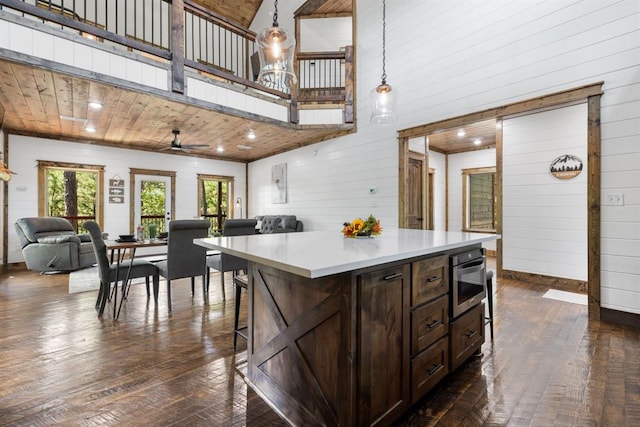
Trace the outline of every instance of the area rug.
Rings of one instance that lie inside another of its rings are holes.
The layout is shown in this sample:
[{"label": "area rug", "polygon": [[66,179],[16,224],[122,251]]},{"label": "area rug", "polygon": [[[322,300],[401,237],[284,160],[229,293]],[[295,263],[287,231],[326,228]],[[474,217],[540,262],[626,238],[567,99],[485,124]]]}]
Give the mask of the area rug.
[{"label": "area rug", "polygon": [[[97,266],[87,268],[78,270],[69,273],[69,294],[81,292],[94,291],[98,290],[100,285],[99,275]],[[137,278],[133,279],[132,283],[144,283],[145,278]]]},{"label": "area rug", "polygon": [[544,293],[542,298],[546,298],[577,304],[587,306],[587,295],[570,292],[555,289],[551,289]]}]

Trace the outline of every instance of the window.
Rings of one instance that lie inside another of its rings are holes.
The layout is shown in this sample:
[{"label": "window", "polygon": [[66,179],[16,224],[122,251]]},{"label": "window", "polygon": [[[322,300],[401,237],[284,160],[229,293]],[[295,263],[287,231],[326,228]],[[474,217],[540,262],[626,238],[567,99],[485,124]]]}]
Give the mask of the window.
[{"label": "window", "polygon": [[496,186],[496,181],[495,179],[496,171],[495,167],[486,168],[464,169],[463,171],[463,231],[495,232],[496,228],[495,202]]},{"label": "window", "polygon": [[210,220],[212,232],[222,232],[222,227],[226,218],[233,217],[233,204],[229,202],[233,199],[233,177],[215,176],[198,174],[198,200],[199,212],[201,217]]},{"label": "window", "polygon": [[79,231],[78,225],[88,220],[95,220],[100,223],[102,222],[103,212],[102,202],[103,198],[102,191],[104,180],[104,166],[98,165],[88,165],[43,161],[38,161],[38,212],[39,216],[63,217],[69,220],[77,232]]},{"label": "window", "polygon": [[130,230],[133,234],[139,226],[148,232],[149,225],[155,224],[157,233],[169,230],[167,221],[174,218],[175,204],[176,172],[168,171],[130,168]]}]

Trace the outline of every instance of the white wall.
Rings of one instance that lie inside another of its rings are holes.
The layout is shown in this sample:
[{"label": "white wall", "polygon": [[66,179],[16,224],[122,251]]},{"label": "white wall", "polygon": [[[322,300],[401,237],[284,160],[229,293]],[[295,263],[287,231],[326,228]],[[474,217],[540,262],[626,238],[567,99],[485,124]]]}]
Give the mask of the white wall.
[{"label": "white wall", "polygon": [[[463,186],[462,169],[492,167],[496,167],[496,152],[495,148],[486,149],[448,155],[448,204],[449,208],[448,231],[461,231],[463,227]],[[487,249],[496,251],[496,241],[491,241],[482,245]]]},{"label": "white wall", "polygon": [[[95,43],[70,32],[54,28],[48,25],[30,21],[25,25],[18,23],[23,21],[4,11],[0,11],[4,18],[0,20],[0,47],[24,54],[53,61],[85,70],[153,87],[158,89],[167,90],[169,86],[169,65],[147,59],[137,57],[123,50],[116,49],[106,44]],[[9,22],[12,18],[17,22]]]},{"label": "white wall", "polygon": [[[342,48],[348,45],[352,45],[352,17],[336,17],[334,18],[300,19],[300,52],[307,52],[339,51]],[[328,32],[327,28],[332,28]]]},{"label": "white wall", "polygon": [[[2,124],[0,121],[0,159],[4,160],[4,132],[2,129]],[[0,206],[4,206],[5,196],[4,185],[3,181],[0,181]],[[4,226],[0,226],[0,242],[4,242]],[[0,260],[4,260],[4,245],[0,244]],[[4,209],[0,209],[0,224],[4,224]]]},{"label": "white wall", "polygon": [[433,217],[434,230],[438,230],[447,231],[446,205],[447,203],[446,197],[447,163],[446,157],[444,154],[433,151],[429,151],[429,168],[434,169],[433,180]]},{"label": "white wall", "polygon": [[[579,105],[503,120],[503,267],[509,270],[587,281],[587,275],[587,120],[587,104]],[[570,153],[583,161],[583,171],[572,179],[558,179],[549,172],[550,163],[558,157]]]},{"label": "white wall", "polygon": [[[176,206],[175,219],[185,219],[198,217],[197,190],[197,174],[208,174],[234,177],[234,197],[244,197],[246,186],[244,164],[176,155],[122,149],[21,136],[9,135],[9,159],[10,167],[16,174],[9,183],[8,201],[9,205],[8,220],[9,227],[8,240],[8,263],[19,262],[23,259],[13,227],[16,220],[22,217],[38,216],[37,196],[38,192],[37,173],[37,160],[57,161],[105,166],[105,186],[108,186],[108,179],[117,175],[125,180],[125,204],[108,204],[108,189],[104,188],[104,219],[103,230],[114,236],[129,233],[129,168],[141,168],[176,172]],[[240,212],[234,212],[236,217],[240,218]]]},{"label": "white wall", "polygon": [[[604,80],[601,116],[602,150],[602,192],[623,193],[625,206],[602,206],[602,307],[640,313],[640,192],[640,3],[636,0],[561,0],[542,2],[531,0],[507,2],[495,0],[481,2],[422,0],[391,1],[387,3],[387,80],[399,93],[399,122],[390,127],[372,128],[367,121],[370,111],[367,97],[370,90],[380,82],[382,13],[380,4],[357,0],[357,133],[250,164],[251,210],[253,214],[271,211],[286,211],[299,214],[312,229],[340,229],[340,224],[354,215],[365,215],[371,211],[382,218],[383,226],[392,227],[398,224],[398,163],[396,131],[402,129],[585,85]],[[289,186],[293,190],[290,202],[284,205],[271,205],[267,194],[270,165],[285,161],[289,166]],[[367,194],[370,185],[376,185],[379,190],[374,196]]]}]

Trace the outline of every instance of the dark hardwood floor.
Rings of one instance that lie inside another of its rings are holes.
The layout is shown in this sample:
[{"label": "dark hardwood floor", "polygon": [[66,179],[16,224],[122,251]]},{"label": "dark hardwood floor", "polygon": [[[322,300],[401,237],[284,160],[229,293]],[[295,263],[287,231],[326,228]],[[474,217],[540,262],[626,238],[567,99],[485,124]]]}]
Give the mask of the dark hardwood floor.
[{"label": "dark hardwood floor", "polygon": [[[193,300],[188,281],[173,281],[173,314],[168,316],[164,281],[161,285],[159,308],[147,302],[144,286],[134,286],[117,322],[108,315],[98,320],[94,306],[96,292],[68,294],[68,274],[42,275],[24,271],[11,271],[0,274],[0,425],[21,426],[277,426],[286,424],[242,381],[246,362],[246,344],[241,338],[237,354],[232,347],[233,293],[228,279],[227,302],[221,303],[218,276],[213,276],[209,305],[204,305],[198,282]],[[541,298],[547,288],[522,282],[498,280],[495,301],[495,340],[484,345],[482,355],[469,361],[426,396],[400,424],[408,426],[640,426],[640,330],[598,322],[588,322],[586,306]],[[242,319],[246,318],[246,306],[243,301]]]}]

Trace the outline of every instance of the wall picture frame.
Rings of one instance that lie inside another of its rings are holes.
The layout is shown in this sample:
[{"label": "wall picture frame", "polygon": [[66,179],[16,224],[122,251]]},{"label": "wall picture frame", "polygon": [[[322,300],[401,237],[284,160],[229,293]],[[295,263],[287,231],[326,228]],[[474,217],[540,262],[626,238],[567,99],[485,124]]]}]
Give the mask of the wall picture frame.
[{"label": "wall picture frame", "polygon": [[271,177],[271,201],[276,204],[283,203],[287,203],[287,167],[286,163],[285,163],[272,166]]}]

